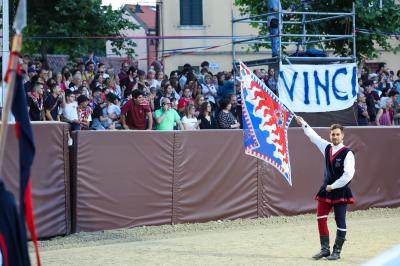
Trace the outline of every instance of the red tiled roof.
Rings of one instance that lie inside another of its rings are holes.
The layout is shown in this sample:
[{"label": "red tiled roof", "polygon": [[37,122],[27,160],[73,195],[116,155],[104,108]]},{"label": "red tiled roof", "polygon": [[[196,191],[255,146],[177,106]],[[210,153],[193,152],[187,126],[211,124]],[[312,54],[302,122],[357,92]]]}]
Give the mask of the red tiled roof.
[{"label": "red tiled roof", "polygon": [[130,9],[131,13],[132,11],[136,17],[137,16],[141,21],[139,21],[145,25],[142,25],[149,29],[156,29],[156,8],[155,6],[151,6],[141,5],[140,6],[143,12],[144,13],[134,13],[135,9],[137,5],[127,4],[125,6]]}]

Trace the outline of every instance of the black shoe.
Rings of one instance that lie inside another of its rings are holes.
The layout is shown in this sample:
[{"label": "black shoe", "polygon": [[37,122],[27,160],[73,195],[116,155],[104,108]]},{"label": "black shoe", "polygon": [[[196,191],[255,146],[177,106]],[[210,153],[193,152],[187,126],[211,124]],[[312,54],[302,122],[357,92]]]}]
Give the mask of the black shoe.
[{"label": "black shoe", "polygon": [[326,258],[329,260],[336,260],[340,259],[340,255],[342,248],[343,244],[345,240],[344,238],[337,237],[335,241],[334,248],[333,246],[333,251],[331,255]]},{"label": "black shoe", "polygon": [[324,257],[328,257],[331,253],[330,254],[329,240],[329,236],[320,236],[321,250],[321,251],[312,257],[313,259],[318,260]]}]

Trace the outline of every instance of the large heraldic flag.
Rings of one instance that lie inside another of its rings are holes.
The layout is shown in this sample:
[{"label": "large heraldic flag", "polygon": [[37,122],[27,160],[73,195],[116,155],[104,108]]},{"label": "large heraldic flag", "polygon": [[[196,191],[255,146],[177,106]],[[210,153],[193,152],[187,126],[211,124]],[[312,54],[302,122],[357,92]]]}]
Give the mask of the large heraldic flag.
[{"label": "large heraldic flag", "polygon": [[243,126],[244,134],[243,140],[246,154],[256,157],[267,162],[276,168],[285,178],[288,183],[292,186],[291,172],[288,146],[287,131],[290,123],[294,116],[293,114],[265,84],[260,80],[242,63],[240,63],[242,101],[243,118],[244,120]]}]

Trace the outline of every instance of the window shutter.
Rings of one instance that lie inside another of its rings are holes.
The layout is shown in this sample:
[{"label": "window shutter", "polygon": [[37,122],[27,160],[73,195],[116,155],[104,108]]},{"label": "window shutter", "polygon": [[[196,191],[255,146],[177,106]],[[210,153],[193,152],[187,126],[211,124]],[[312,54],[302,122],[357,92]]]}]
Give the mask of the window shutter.
[{"label": "window shutter", "polygon": [[203,15],[202,0],[180,0],[180,25],[203,25]]},{"label": "window shutter", "polygon": [[202,0],[194,0],[190,1],[192,2],[192,25],[203,25],[203,15]]}]

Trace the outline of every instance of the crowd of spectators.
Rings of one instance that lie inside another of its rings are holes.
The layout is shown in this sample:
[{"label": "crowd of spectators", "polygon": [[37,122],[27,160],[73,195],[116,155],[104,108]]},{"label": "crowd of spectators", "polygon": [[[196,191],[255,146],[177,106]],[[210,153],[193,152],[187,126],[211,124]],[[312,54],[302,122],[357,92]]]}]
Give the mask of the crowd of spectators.
[{"label": "crowd of spectators", "polygon": [[166,75],[159,65],[155,65],[146,72],[126,62],[122,63],[120,70],[116,72],[112,67],[108,67],[92,55],[84,58],[74,66],[65,66],[60,73],[54,73],[37,62],[25,60],[24,85],[28,100],[28,108],[30,117],[32,121],[54,120],[68,122],[71,126],[71,130],[103,130],[108,129],[159,130],[170,130],[179,129],[183,130],[241,128],[241,108],[240,85],[229,72],[220,72],[215,75],[209,71],[209,63],[205,61],[201,65],[200,74],[196,74],[192,66],[188,64],[184,65],[181,71],[175,70]]},{"label": "crowd of spectators", "polygon": [[400,112],[399,114],[400,100],[398,97],[400,90],[400,70],[398,70],[395,76],[394,71],[389,70],[386,64],[381,64],[376,72],[371,72],[365,67],[361,69],[359,81],[360,89],[358,96],[358,125],[361,126],[376,125],[381,126],[385,126],[400,125]]},{"label": "crowd of spectators", "polygon": [[[138,68],[137,64],[122,63],[120,70],[116,71],[98,60],[91,54],[72,66],[65,66],[60,73],[54,73],[37,62],[25,60],[24,82],[28,100],[29,115],[32,121],[54,120],[68,122],[71,126],[71,130],[81,130],[85,129],[98,130],[114,129],[153,130],[165,130],[230,129],[242,128],[242,117],[240,85],[231,72],[220,72],[214,75],[209,69],[208,61],[201,63],[200,73],[196,74],[192,66],[186,63],[180,71],[175,70],[166,75],[159,64],[155,64],[146,72]],[[367,68],[362,68],[359,79],[360,89],[358,97],[358,125],[399,125],[400,116],[399,111],[400,69],[396,75],[383,63],[376,72],[370,73]],[[254,69],[254,74],[262,80],[277,95],[277,84],[274,69]]]}]

